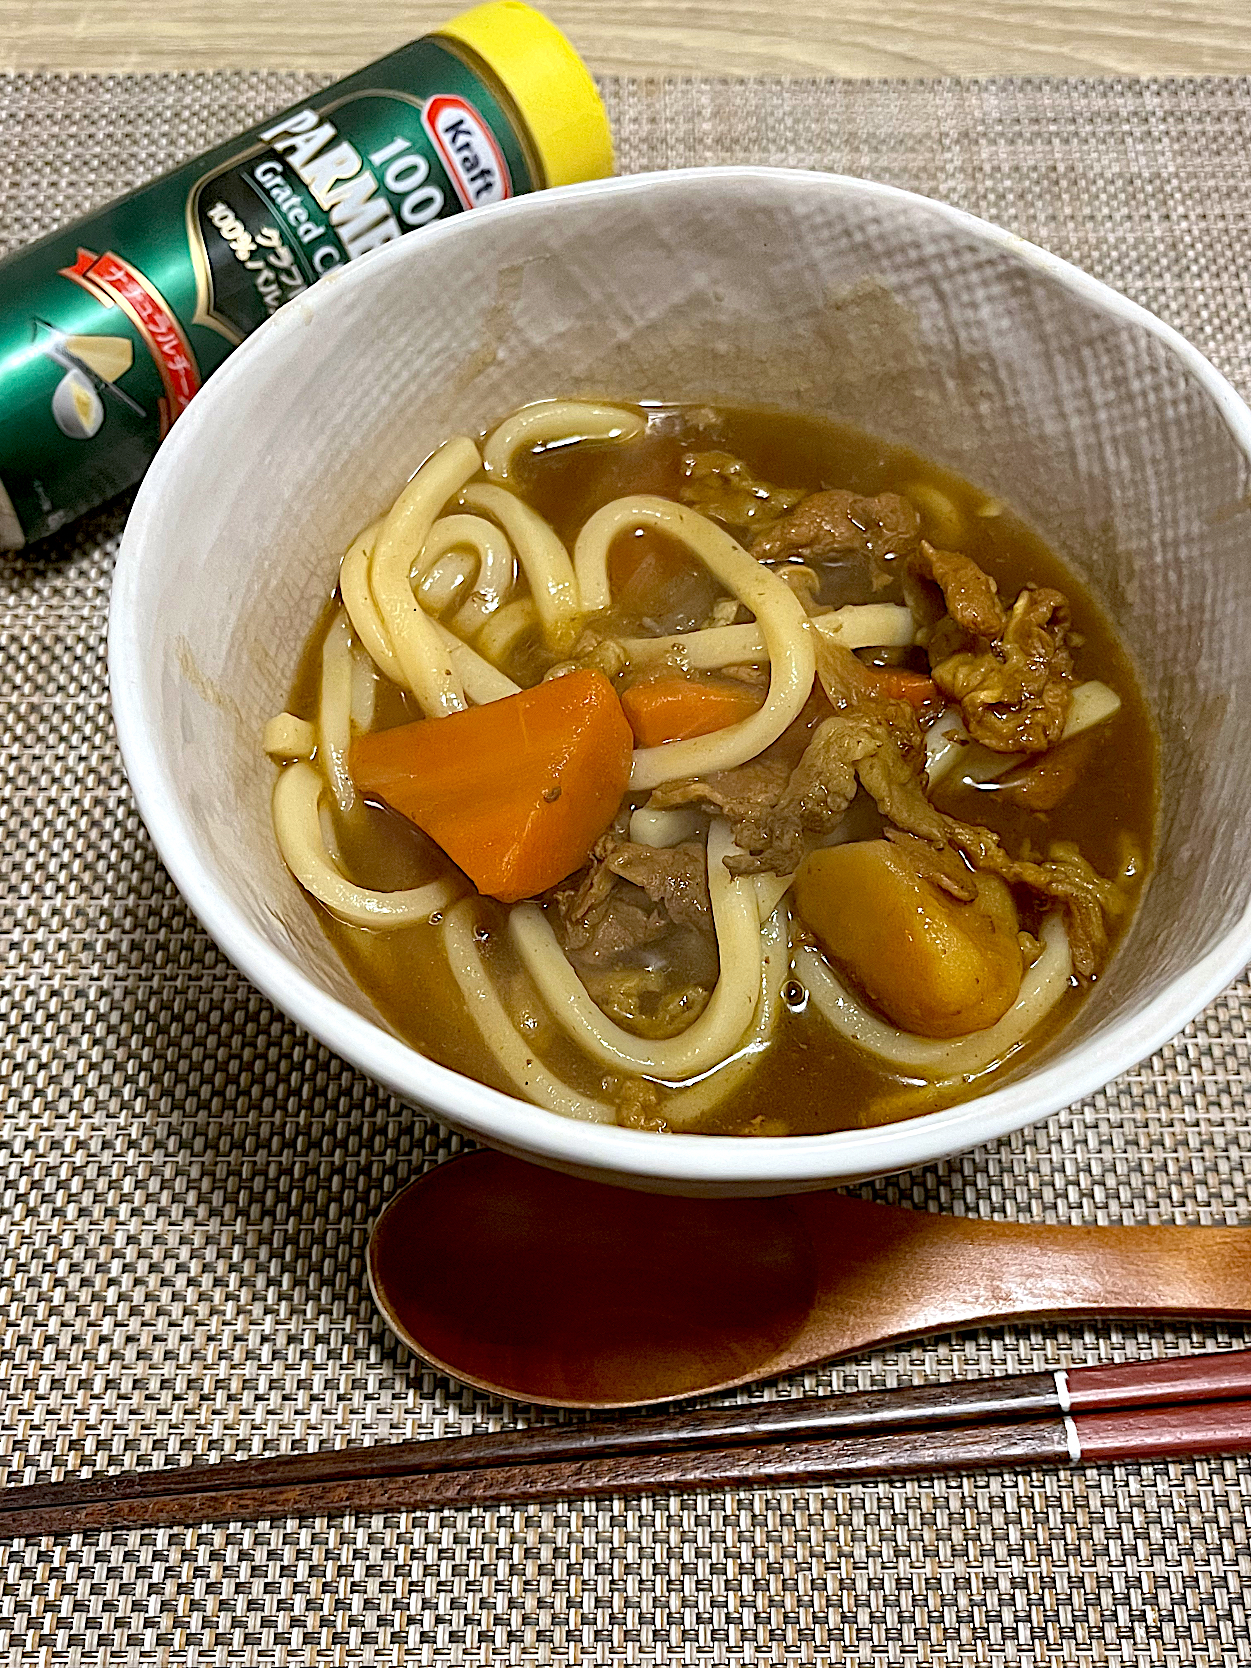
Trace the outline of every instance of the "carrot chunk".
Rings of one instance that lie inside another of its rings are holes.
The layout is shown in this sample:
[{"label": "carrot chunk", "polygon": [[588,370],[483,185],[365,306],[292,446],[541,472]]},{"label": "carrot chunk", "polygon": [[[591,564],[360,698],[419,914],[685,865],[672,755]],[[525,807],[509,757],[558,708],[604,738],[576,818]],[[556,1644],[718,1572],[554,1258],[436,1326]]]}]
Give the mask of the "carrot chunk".
[{"label": "carrot chunk", "polygon": [[919,711],[924,711],[941,706],[945,703],[933,680],[923,674],[906,669],[890,667],[865,667],[875,685],[882,694],[904,701]]},{"label": "carrot chunk", "polygon": [[503,699],[442,718],[429,719],[358,737],[350,749],[350,771],[361,792],[394,808],[430,836],[473,881],[479,891],[509,903],[536,895],[578,869],[617,811],[631,774],[632,734],[610,682],[596,670],[578,670]]},{"label": "carrot chunk", "polygon": [[624,692],[620,701],[639,746],[648,747],[708,734],[751,716],[761,706],[765,694],[729,680],[695,680],[675,673],[635,684]]}]

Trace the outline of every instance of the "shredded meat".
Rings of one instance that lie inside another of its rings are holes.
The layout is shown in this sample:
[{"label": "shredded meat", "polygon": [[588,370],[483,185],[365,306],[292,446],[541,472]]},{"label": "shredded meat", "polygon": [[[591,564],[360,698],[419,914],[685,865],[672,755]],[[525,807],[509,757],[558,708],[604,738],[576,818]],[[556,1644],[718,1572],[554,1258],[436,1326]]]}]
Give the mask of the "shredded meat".
[{"label": "shredded meat", "polygon": [[847,650],[823,642],[817,646],[822,683],[788,731],[767,754],[733,770],[667,784],[655,790],[648,804],[657,809],[694,803],[727,816],[740,853],[727,863],[734,873],[792,873],[808,852],[834,831],[856,794],[857,774],[881,745],[884,733],[897,733],[910,772],[919,774],[925,759],[924,744],[915,712],[907,703],[883,697],[870,671]]},{"label": "shredded meat", "polygon": [[[964,823],[937,810],[926,797],[920,780],[888,746],[859,769],[860,778],[893,828],[940,848],[948,845],[958,851],[974,870],[997,874],[1008,883],[1057,900],[1065,910],[1074,968],[1081,977],[1089,978],[1098,970],[1108,946],[1103,912],[1116,912],[1121,905],[1115,886],[1098,875],[1073,847],[1055,845],[1048,861],[1040,863],[1012,858],[992,831],[982,826]],[[896,837],[889,828],[887,838]]]},{"label": "shredded meat", "polygon": [[[580,970],[611,964],[618,957],[653,944],[670,928],[664,911],[649,905],[647,901],[613,885],[614,876],[597,864],[579,888],[556,891],[558,935],[566,952]],[[600,873],[605,877],[602,886],[597,879]]]},{"label": "shredded meat", "polygon": [[[634,843],[610,828],[596,843],[577,885],[557,888],[554,894],[566,950],[583,951],[604,938],[617,951],[636,948],[655,940],[670,922],[712,930],[704,846],[690,842],[669,848],[654,848]],[[639,889],[656,909],[648,909],[641,899],[620,892],[615,883],[620,879]]]},{"label": "shredded meat", "polygon": [[994,834],[982,827],[950,821],[949,837],[976,870],[997,874],[1010,885],[1022,887],[1060,903],[1064,910],[1074,969],[1081,978],[1089,979],[1097,972],[1108,950],[1104,913],[1118,913],[1121,905],[1115,886],[1101,877],[1074,847],[1056,842],[1044,863],[1011,858]]},{"label": "shredded meat", "polygon": [[663,904],[671,920],[698,928],[708,925],[711,918],[704,845],[696,842],[683,843],[669,848],[656,848],[627,841],[619,844],[604,859],[604,867],[613,874],[640,888],[655,903]]},{"label": "shredded meat", "polygon": [[611,680],[619,676],[630,664],[629,657],[618,640],[597,627],[587,626],[583,630],[571,649],[571,660],[574,665],[598,670]]},{"label": "shredded meat", "polygon": [[1007,617],[998,596],[996,582],[972,559],[960,553],[938,550],[922,540],[912,565],[917,572],[933,581],[942,591],[948,614],[958,627],[970,636],[995,641],[1002,635]]},{"label": "shredded meat", "polygon": [[[676,1035],[695,1020],[706,1004],[716,977],[716,948],[707,885],[705,848],[693,842],[661,850],[633,843],[612,829],[598,840],[578,882],[553,891],[558,937],[593,1000],[607,1015],[642,1037],[661,1038]],[[685,968],[685,976],[676,982],[667,964]]]},{"label": "shredded meat", "polygon": [[[585,868],[553,890],[552,897],[555,904],[565,950],[579,951],[588,947],[604,916],[615,878],[602,861],[604,855],[621,839],[611,828],[594,844]],[[638,911],[646,919],[649,911]]]},{"label": "shredded meat", "polygon": [[776,808],[792,776],[792,765],[787,759],[764,756],[731,770],[711,773],[706,777],[672,782],[657,788],[648,803],[650,808],[661,809],[697,804],[726,816],[737,844],[744,851],[765,851],[775,843],[773,831]]},{"label": "shredded meat", "polygon": [[943,693],[960,704],[967,732],[977,741],[995,751],[1039,753],[1056,744],[1062,736],[1071,703],[1073,663],[1067,636],[1071,620],[1067,598],[1053,588],[1025,587],[1006,615],[998,598],[994,581],[973,560],[957,553],[937,551],[923,540],[913,566],[940,587],[947,603],[949,622],[941,622],[931,635],[929,647],[933,679]]},{"label": "shredded meat", "polygon": [[968,733],[985,746],[1000,752],[1043,752],[1062,738],[1072,694],[1072,658],[1066,640],[1069,617],[1067,602],[1059,592],[1042,588],[1020,592],[1000,640],[981,653],[957,652],[940,661],[931,671],[935,682],[943,692],[960,703]]},{"label": "shredded meat", "polygon": [[798,509],[753,540],[752,553],[762,561],[795,560],[822,562],[852,555],[908,557],[917,549],[920,525],[917,512],[906,499],[889,493],[867,498],[839,489],[819,492],[804,498]]},{"label": "shredded meat", "polygon": [[836,717],[825,720],[818,728],[773,808],[753,826],[735,830],[737,844],[745,855],[731,857],[726,864],[736,873],[770,872],[792,874],[810,849],[834,832],[857,792],[857,766],[875,744],[872,735],[853,721]]},{"label": "shredded meat", "polygon": [[734,529],[760,529],[770,525],[796,506],[805,496],[804,490],[779,488],[754,476],[742,461],[725,452],[685,453],[682,462],[684,481],[679,490],[680,499],[702,513]]},{"label": "shredded meat", "polygon": [[729,860],[735,872],[793,872],[808,850],[833,829],[849,805],[859,783],[873,799],[889,827],[887,838],[913,838],[931,849],[928,867],[937,883],[957,896],[968,895],[961,867],[997,874],[1007,882],[1057,901],[1065,910],[1075,970],[1086,979],[1096,972],[1108,947],[1103,913],[1120,907],[1115,886],[1099,877],[1074,848],[1055,846],[1045,863],[1013,858],[990,830],[943,814],[927,799],[923,783],[925,748],[915,712],[905,702],[883,697],[864,666],[846,649],[824,640],[818,646],[818,673],[832,713],[818,724],[805,752],[792,771],[784,760],[767,758],[706,779],[668,785],[655,791],[651,803],[657,806],[697,802],[728,816],[743,855]]},{"label": "shredded meat", "polygon": [[[924,631],[933,679],[946,698],[958,702],[969,735],[994,751],[1047,756],[1011,774],[996,791],[1026,809],[1048,812],[1069,792],[1085,760],[1073,747],[1052,753],[1064,733],[1074,681],[1068,600],[1055,589],[1027,585],[1007,607],[992,577],[967,555],[936,549],[921,538],[918,514],[907,500],[891,493],[867,498],[842,489],[811,493],[775,488],[725,451],[686,454],[681,499],[734,529],[754,533],[750,549],[759,560],[784,563],[806,602],[822,562],[867,557],[883,575],[885,557],[908,558],[903,583]],[[944,814],[926,797],[924,740],[916,713],[906,702],[890,699],[854,655],[823,639],[817,651],[821,698],[765,755],[736,769],[662,786],[650,798],[655,809],[694,803],[728,817],[739,851],[728,863],[735,873],[791,873],[814,847],[831,836],[861,789],[887,824],[887,838],[908,842],[912,857],[937,886],[966,901],[974,894],[973,872],[985,872],[1060,905],[1066,916],[1074,967],[1081,977],[1093,976],[1107,950],[1105,917],[1120,907],[1120,893],[1069,846],[1053,845],[1045,860],[1012,856],[991,830]],[[606,920],[618,878],[640,889],[653,908],[631,905],[643,920],[707,921],[707,890],[698,847],[659,853],[613,837],[610,847],[598,851],[572,905],[576,921]]]},{"label": "shredded meat", "polygon": [[[1119,896],[1114,886],[1100,877],[1073,847],[1054,846],[1048,862],[1038,863],[1012,858],[992,831],[978,825],[966,824],[939,811],[926,796],[922,782],[923,750],[919,762],[908,742],[906,725],[898,714],[878,726],[878,745],[855,765],[858,778],[892,828],[937,848],[954,848],[974,870],[998,874],[1010,885],[1018,885],[1059,902],[1065,910],[1074,967],[1081,977],[1090,978],[1097,970],[1108,948],[1103,912],[1119,909]],[[854,657],[836,645],[828,644],[818,650],[818,669],[833,703],[840,686],[855,689]]]},{"label": "shredded meat", "polygon": [[946,846],[935,847],[914,836],[892,828],[886,831],[888,840],[902,849],[909,864],[919,876],[960,902],[972,902],[977,899],[978,891],[971,871],[954,849]]},{"label": "shredded meat", "polygon": [[874,673],[846,648],[820,636],[817,645],[817,665],[819,682],[835,715],[884,728],[894,737],[906,762],[918,775],[924,766],[926,751],[917,711],[907,702],[885,693]]}]

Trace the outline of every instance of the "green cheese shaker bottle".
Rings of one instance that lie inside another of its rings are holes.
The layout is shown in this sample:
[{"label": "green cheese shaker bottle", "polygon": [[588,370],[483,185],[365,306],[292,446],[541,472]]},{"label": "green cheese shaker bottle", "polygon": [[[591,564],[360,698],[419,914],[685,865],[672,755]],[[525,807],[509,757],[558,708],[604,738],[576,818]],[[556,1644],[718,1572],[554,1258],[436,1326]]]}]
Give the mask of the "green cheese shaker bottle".
[{"label": "green cheese shaker bottle", "polygon": [[161,440],[205,379],[251,331],[322,275],[434,220],[541,188],[606,176],[614,166],[607,117],[585,66],[556,26],[519,0],[492,0],[140,190],[0,262],[0,549],[16,549],[54,531],[140,479]]}]

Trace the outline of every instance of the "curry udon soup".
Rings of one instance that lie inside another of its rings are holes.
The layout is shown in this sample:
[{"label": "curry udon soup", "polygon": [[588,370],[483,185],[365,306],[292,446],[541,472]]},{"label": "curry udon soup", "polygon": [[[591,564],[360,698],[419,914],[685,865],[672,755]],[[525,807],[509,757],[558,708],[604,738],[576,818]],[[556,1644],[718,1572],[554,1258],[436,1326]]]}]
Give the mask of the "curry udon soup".
[{"label": "curry udon soup", "polygon": [[1154,734],[1128,660],[1088,593],[1006,506],[903,450],[826,422],[754,410],[543,402],[520,409],[483,440],[451,438],[422,465],[389,511],[354,540],[266,749],[281,766],[272,802],[280,850],[354,977],[393,1027],[426,1055],[563,1115],[665,1131],[809,1134],[913,1115],[972,1095],[1056,1031],[1104,968],[1144,883],[1154,822]]}]

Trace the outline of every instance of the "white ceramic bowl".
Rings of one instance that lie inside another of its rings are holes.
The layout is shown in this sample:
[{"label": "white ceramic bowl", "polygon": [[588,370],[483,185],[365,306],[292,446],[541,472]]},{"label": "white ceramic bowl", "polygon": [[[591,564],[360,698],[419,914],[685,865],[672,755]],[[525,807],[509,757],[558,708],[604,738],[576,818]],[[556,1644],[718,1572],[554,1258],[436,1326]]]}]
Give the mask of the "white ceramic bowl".
[{"label": "white ceramic bowl", "polygon": [[[803,1190],[909,1167],[1004,1134],[1092,1092],[1166,1041],[1237,973],[1251,954],[1246,830],[1251,827],[1251,668],[1251,564],[1245,560],[1251,414],[1217,372],[1169,327],[1067,264],[953,208],[868,182],[814,173],[742,168],[629,177],[522,199],[455,219],[391,245],[288,305],[241,347],[181,418],[144,482],[120,548],[109,627],[113,705],[126,766],[145,821],[179,889],[223,950],[288,1015],[397,1094],[490,1145],[576,1173],[649,1189],[730,1194]],[[262,724],[284,705],[293,669],[350,537],[388,504],[424,455],[448,433],[476,431],[525,400],[576,393],[769,404],[836,415],[913,447],[1011,501],[1094,586],[1135,655],[1164,738],[1158,868],[1128,939],[1072,1025],[1004,1087],[950,1110],[883,1127],[789,1140],[669,1136],[568,1122],[429,1062],[395,1037],[346,975],[276,853],[268,816],[272,771],[259,748]]]}]

